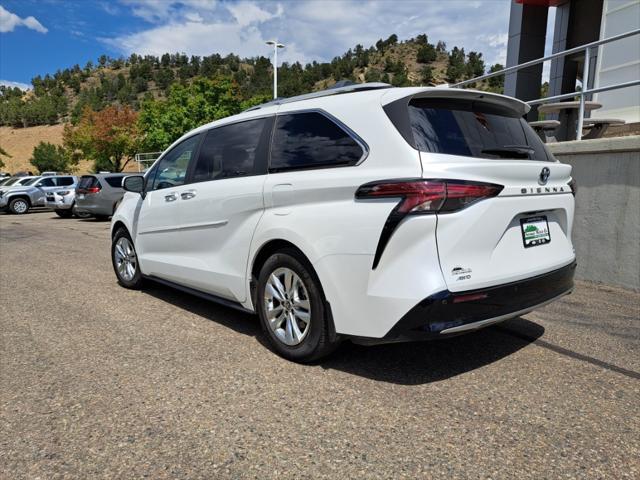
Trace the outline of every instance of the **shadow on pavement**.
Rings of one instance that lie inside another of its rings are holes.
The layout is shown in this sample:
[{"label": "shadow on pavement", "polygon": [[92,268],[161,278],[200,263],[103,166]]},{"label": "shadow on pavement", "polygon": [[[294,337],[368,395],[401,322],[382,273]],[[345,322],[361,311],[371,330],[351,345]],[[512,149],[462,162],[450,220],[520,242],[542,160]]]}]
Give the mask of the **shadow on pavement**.
[{"label": "shadow on pavement", "polygon": [[[242,334],[256,337],[260,337],[261,330],[258,318],[257,316],[217,304],[217,303],[194,296],[161,284],[149,281],[145,283],[143,292],[163,301],[170,303],[175,306],[207,319],[215,322]],[[259,339],[262,344],[262,338]]]},{"label": "shadow on pavement", "polygon": [[[347,343],[331,357],[322,362],[322,366],[379,381],[407,385],[418,385],[447,379],[476,369],[499,360],[510,355],[533,342],[544,334],[544,328],[540,325],[521,318],[517,318],[508,321],[499,326],[489,327],[475,332],[439,340],[409,343],[401,343],[373,346],[361,346]],[[527,338],[511,335],[512,331],[527,331]]]},{"label": "shadow on pavement", "polygon": [[[318,363],[322,368],[339,370],[378,381],[408,385],[417,385],[447,379],[500,360],[528,345],[544,334],[544,327],[519,317],[499,325],[464,335],[435,341],[365,346],[344,342],[336,352]],[[222,325],[242,334],[255,337],[265,348],[269,348],[262,334],[257,316],[232,309],[173,289],[160,284],[149,283],[144,292],[161,300]]]}]

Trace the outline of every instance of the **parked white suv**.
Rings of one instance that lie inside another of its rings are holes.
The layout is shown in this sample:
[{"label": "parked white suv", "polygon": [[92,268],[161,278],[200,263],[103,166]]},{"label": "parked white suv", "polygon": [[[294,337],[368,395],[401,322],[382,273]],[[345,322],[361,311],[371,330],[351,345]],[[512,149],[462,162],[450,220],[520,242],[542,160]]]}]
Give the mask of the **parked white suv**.
[{"label": "parked white suv", "polygon": [[123,183],[127,192],[112,220],[112,259],[117,278],[124,287],[138,288],[147,277],[243,310],[257,312],[270,343],[278,353],[295,361],[309,361],[328,354],[343,337],[364,343],[399,341],[439,337],[471,330],[523,314],[572,291],[575,260],[571,237],[575,195],[570,166],[557,163],[522,117],[529,106],[513,98],[471,90],[423,88],[391,88],[383,84],[364,84],[275,101],[196,129],[175,142],[144,176],[128,176]]}]

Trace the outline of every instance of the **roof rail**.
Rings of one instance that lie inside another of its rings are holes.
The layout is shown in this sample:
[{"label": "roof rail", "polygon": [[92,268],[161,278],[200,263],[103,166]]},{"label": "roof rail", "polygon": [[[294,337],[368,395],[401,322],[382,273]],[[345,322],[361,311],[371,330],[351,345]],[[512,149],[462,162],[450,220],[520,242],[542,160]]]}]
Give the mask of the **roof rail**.
[{"label": "roof rail", "polygon": [[247,109],[245,112],[257,110],[270,106],[286,104],[315,98],[340,94],[379,89],[394,88],[390,84],[378,82],[368,82],[370,83],[354,84],[336,87],[331,87],[324,90],[309,93],[286,98],[279,98]]}]

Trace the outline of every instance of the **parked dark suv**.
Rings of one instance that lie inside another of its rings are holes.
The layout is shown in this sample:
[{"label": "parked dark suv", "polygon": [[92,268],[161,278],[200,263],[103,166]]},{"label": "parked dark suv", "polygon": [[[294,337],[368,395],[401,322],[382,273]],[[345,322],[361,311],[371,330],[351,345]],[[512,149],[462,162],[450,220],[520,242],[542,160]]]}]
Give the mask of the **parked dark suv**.
[{"label": "parked dark suv", "polygon": [[105,219],[113,215],[117,206],[124,195],[124,191],[122,187],[122,179],[126,176],[123,174],[94,174],[90,175],[84,175],[81,177],[76,190],[76,207],[79,212],[85,212],[90,214],[96,218]]}]

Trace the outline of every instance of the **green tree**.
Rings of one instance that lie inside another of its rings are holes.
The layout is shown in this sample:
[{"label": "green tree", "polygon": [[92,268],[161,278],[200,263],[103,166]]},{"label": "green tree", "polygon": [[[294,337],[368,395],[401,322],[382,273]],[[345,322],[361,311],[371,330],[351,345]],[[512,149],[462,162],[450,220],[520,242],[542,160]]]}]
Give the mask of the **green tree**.
[{"label": "green tree", "polygon": [[41,141],[33,150],[30,162],[39,172],[50,171],[65,172],[69,171],[77,165],[77,158],[71,155],[63,146]]},{"label": "green tree", "polygon": [[[503,93],[504,89],[504,75],[497,75],[499,76],[492,77],[488,79],[488,83],[491,91],[498,93]],[[490,67],[489,72],[491,73],[499,71],[504,69],[504,65],[497,63]]]},{"label": "green tree", "polygon": [[218,78],[214,79],[196,78],[190,85],[172,84],[166,100],[157,100],[149,99],[143,102],[139,119],[139,130],[144,133],[141,147],[146,151],[156,151],[163,150],[178,138],[188,131],[198,126],[242,111],[243,106],[237,84],[227,78]]},{"label": "green tree", "polygon": [[419,63],[423,63],[423,64],[432,62],[436,60],[437,56],[436,49],[432,44],[426,43],[419,48],[417,53],[416,60]]},{"label": "green tree", "polygon": [[472,78],[483,75],[485,70],[485,66],[484,61],[482,58],[482,53],[472,51],[468,54],[467,61],[465,66],[466,74],[467,78]]},{"label": "green tree", "polygon": [[446,73],[448,81],[452,83],[455,82],[462,77],[465,72],[465,54],[464,49],[459,49],[456,45],[449,55],[449,61]]},{"label": "green tree", "polygon": [[5,156],[9,158],[12,156],[1,147],[0,148],[0,169],[5,167],[5,164],[3,160],[2,159],[3,156]]},{"label": "green tree", "polygon": [[421,80],[422,84],[428,84],[432,83],[434,79],[433,72],[433,68],[427,65],[423,67],[422,68],[420,72],[421,74]]}]

